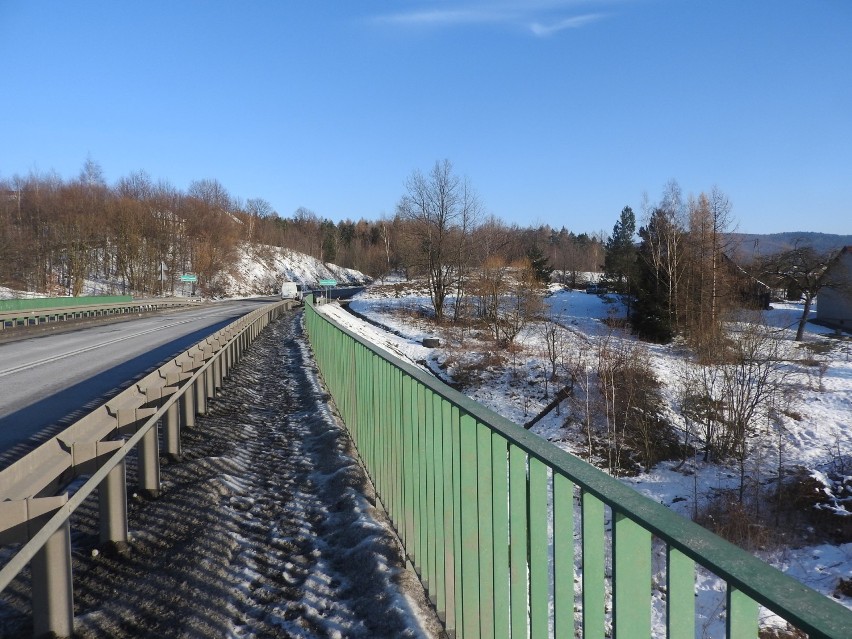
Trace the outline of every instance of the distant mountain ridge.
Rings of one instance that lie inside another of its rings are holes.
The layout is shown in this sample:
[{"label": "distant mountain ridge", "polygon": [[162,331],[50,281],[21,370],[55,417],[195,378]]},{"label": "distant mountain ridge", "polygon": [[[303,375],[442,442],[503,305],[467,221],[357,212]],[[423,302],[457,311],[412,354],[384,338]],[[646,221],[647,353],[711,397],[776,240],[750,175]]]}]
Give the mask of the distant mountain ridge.
[{"label": "distant mountain ridge", "polygon": [[747,261],[756,257],[770,255],[793,248],[797,245],[813,247],[818,253],[822,253],[840,249],[845,246],[852,246],[852,234],[848,235],[831,234],[802,231],[765,234],[732,233],[728,236],[734,241],[736,248],[733,252],[737,259]]}]

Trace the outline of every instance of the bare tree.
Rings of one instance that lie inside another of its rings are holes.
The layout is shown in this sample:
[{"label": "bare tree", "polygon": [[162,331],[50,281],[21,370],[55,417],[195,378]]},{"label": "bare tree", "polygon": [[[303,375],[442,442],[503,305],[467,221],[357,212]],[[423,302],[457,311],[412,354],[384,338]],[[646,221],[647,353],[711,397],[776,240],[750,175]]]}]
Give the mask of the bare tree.
[{"label": "bare tree", "polygon": [[693,342],[702,347],[717,339],[721,333],[723,317],[733,301],[729,274],[731,268],[723,256],[730,253],[731,205],[726,195],[714,186],[709,195],[702,193],[696,198],[690,198],[688,204],[688,228],[685,241],[685,286],[681,287],[684,299],[680,306],[683,310],[684,324]]},{"label": "bare tree", "polygon": [[825,287],[838,287],[844,284],[831,279],[829,269],[838,256],[839,251],[820,253],[810,246],[802,246],[797,244],[793,249],[779,253],[764,259],[760,268],[764,275],[784,284],[787,288],[800,294],[804,301],[803,313],[799,321],[795,341],[801,341],[811,307],[819,292]]},{"label": "bare tree", "polygon": [[561,325],[561,315],[555,314],[551,310],[543,319],[540,326],[540,333],[543,340],[543,355],[550,365],[550,375],[545,374],[545,397],[548,397],[548,383],[551,382],[555,384],[559,379],[558,370],[558,366],[568,343],[568,333]]},{"label": "bare tree", "polygon": [[453,234],[459,232],[463,224],[472,222],[479,207],[478,199],[467,181],[454,174],[451,163],[446,160],[436,163],[428,177],[415,170],[405,183],[406,193],[399,202],[398,209],[400,217],[409,222],[408,229],[414,238],[412,243],[418,263],[427,273],[431,299],[435,313],[435,320],[440,323],[443,319],[445,302],[457,274],[457,266],[451,246]]}]

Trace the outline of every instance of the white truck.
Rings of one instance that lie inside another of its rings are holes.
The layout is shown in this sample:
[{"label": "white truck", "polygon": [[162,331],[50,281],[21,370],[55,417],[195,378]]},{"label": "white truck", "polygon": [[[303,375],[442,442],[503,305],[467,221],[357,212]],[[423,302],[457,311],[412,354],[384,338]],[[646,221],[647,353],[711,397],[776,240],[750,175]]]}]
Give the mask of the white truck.
[{"label": "white truck", "polygon": [[281,286],[281,291],[280,295],[281,299],[292,299],[298,301],[302,301],[302,286],[296,283],[289,281],[284,281]]}]

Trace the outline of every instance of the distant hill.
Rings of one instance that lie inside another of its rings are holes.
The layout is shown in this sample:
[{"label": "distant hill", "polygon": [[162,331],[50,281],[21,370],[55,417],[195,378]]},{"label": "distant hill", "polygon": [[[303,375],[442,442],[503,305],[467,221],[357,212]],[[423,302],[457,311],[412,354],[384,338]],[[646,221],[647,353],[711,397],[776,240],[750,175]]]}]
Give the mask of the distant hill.
[{"label": "distant hill", "polygon": [[847,246],[852,246],[852,235],[843,235],[801,231],[767,234],[754,234],[734,233],[729,235],[734,241],[736,248],[733,253],[737,261],[749,261],[758,256],[766,256],[790,249],[797,245],[812,246],[819,254]]}]

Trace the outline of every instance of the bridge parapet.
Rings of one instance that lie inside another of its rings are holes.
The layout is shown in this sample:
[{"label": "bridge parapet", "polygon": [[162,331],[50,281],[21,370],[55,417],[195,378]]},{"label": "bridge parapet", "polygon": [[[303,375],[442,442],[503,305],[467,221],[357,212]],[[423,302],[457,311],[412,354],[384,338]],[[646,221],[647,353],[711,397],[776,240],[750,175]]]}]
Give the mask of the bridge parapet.
[{"label": "bridge parapet", "polygon": [[541,637],[597,639],[652,636],[653,585],[665,593],[663,613],[669,639],[696,637],[696,582],[698,571],[709,571],[726,583],[726,636],[730,639],[758,638],[761,605],[811,638],[850,639],[851,611],[588,464],[483,407],[419,369],[399,359],[328,318],[307,299],[306,327],[319,369],[405,551],[448,630],[458,638]]}]

